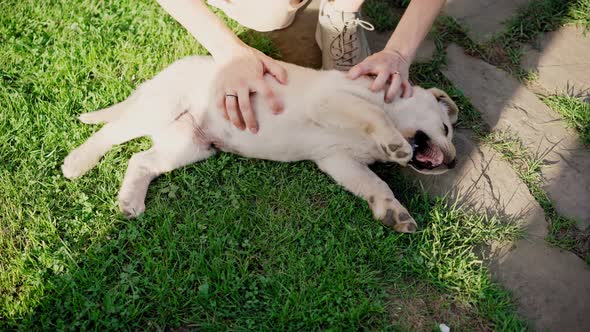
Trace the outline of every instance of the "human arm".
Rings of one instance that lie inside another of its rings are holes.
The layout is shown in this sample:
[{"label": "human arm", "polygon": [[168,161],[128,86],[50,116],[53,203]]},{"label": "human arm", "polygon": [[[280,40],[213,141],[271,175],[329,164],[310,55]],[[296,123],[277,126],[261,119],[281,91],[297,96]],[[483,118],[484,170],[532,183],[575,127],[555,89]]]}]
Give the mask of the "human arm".
[{"label": "human arm", "polygon": [[[231,120],[234,125],[241,129],[249,128],[253,133],[258,131],[255,115],[250,104],[249,96],[251,92],[258,92],[264,96],[274,112],[278,113],[282,111],[282,105],[263,78],[265,73],[270,73],[281,83],[287,83],[287,75],[285,69],[276,61],[242,42],[208,7],[202,0],[157,0],[160,5],[198,40],[211,54],[216,62],[223,67],[219,82],[215,86],[216,92],[215,96],[218,108],[225,118]],[[223,71],[229,73],[224,76]]]}]

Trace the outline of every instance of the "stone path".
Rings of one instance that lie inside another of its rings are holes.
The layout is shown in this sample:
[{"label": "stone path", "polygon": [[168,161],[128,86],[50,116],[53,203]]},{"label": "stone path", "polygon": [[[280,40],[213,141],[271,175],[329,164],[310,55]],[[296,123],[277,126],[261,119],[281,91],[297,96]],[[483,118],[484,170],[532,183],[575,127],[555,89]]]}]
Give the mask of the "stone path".
[{"label": "stone path", "polygon": [[505,72],[481,60],[466,55],[460,47],[452,45],[447,48],[447,68],[442,71],[456,86],[460,88],[478,110],[482,113],[483,119],[493,130],[508,130],[516,133],[528,149],[540,155],[545,153],[542,171],[545,182],[544,189],[555,204],[558,211],[561,215],[576,219],[579,229],[584,229],[590,225],[590,150],[581,146],[577,135],[574,131],[567,129],[559,114],[550,109],[533,93]]},{"label": "stone path", "polygon": [[509,247],[496,247],[491,251],[490,266],[494,277],[513,293],[519,305],[519,312],[530,320],[537,330],[560,331],[581,331],[590,329],[590,283],[590,269],[587,264],[572,253],[550,246],[545,240],[547,228],[544,211],[530,194],[525,184],[521,182],[514,170],[494,152],[488,148],[477,143],[471,130],[457,130],[454,141],[460,158],[456,168],[442,176],[417,175],[412,170],[406,169],[404,173],[417,179],[429,193],[448,197],[449,201],[454,202],[457,198],[464,206],[509,220],[514,219],[521,223],[526,233],[525,238],[514,243]]},{"label": "stone path", "polygon": [[[470,130],[461,129],[456,132],[455,143],[460,157],[456,169],[442,176],[432,177],[419,175],[408,169],[403,172],[419,181],[430,194],[445,195],[451,200],[457,199],[466,207],[521,223],[526,237],[508,246],[494,245],[489,252],[488,262],[495,278],[514,294],[521,314],[528,319],[536,330],[561,331],[590,331],[590,266],[573,254],[549,245],[545,240],[548,230],[544,212],[509,163],[478,141]],[[544,189],[555,203],[559,213],[576,219],[581,229],[590,224],[590,151],[579,145],[576,133],[566,128],[558,114],[551,110],[530,91],[507,73],[478,59],[465,55],[460,47],[452,45],[447,48],[447,67],[442,69],[443,74],[465,93],[492,130],[512,130],[531,151],[541,154],[546,151],[542,171],[546,184]],[[539,71],[539,91],[551,92],[560,91],[570,83],[581,89],[588,86],[590,65],[587,65],[590,45],[575,27],[567,27],[544,37],[532,46],[527,47],[523,66]],[[444,11],[469,29],[469,37],[482,43],[503,29],[503,25],[519,8],[531,0],[449,0]],[[282,53],[285,61],[315,68],[321,67],[321,53],[314,40],[314,34],[319,0],[313,0],[288,29],[269,34]],[[389,32],[368,34],[373,51],[380,50],[387,40]],[[425,62],[433,56],[435,47],[431,41],[421,47],[419,58]]]},{"label": "stone path", "polygon": [[570,25],[561,28],[554,32],[547,33],[523,48],[523,58],[521,64],[524,69],[538,72],[537,86],[542,89],[537,91],[546,94],[564,94],[575,95],[587,98],[590,94],[590,33],[585,33],[581,26]]},{"label": "stone path", "polygon": [[443,13],[454,18],[463,26],[467,28],[468,36],[473,40],[480,43],[488,40],[495,34],[502,32],[505,24],[510,18],[514,16],[518,9],[530,2],[532,0],[447,0]]}]

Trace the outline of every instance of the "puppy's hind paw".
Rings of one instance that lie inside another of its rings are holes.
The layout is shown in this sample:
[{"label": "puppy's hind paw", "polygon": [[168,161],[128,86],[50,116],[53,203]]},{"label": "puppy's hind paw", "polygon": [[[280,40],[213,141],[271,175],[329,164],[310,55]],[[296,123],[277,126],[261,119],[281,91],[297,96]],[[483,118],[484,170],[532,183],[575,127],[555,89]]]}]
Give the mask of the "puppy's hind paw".
[{"label": "puppy's hind paw", "polygon": [[382,221],[385,225],[394,229],[395,231],[403,233],[414,233],[417,229],[417,225],[415,221],[408,213],[404,211],[398,212],[392,209],[388,209],[385,216]]},{"label": "puppy's hind paw", "polygon": [[379,199],[375,199],[375,196],[371,196],[368,200],[370,206],[376,219],[380,220],[384,225],[395,230],[395,231],[403,233],[414,233],[417,229],[417,223],[410,215],[405,207],[403,207],[399,201],[393,197],[387,197]]}]

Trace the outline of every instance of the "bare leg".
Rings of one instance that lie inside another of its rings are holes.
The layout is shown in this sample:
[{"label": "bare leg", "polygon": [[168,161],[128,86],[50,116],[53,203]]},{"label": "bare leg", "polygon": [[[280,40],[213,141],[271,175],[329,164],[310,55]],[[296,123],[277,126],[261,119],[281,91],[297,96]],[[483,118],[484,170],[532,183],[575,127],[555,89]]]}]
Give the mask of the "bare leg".
[{"label": "bare leg", "polygon": [[339,11],[348,12],[357,12],[361,9],[360,8],[364,2],[364,0],[334,0],[334,8]]},{"label": "bare leg", "polygon": [[354,194],[367,200],[371,208],[375,218],[380,220],[386,225],[394,229],[399,232],[408,233],[412,233],[416,231],[417,227],[416,223],[410,215],[405,207],[396,199],[388,185],[369,169],[366,165],[359,162],[350,157],[342,155],[338,155],[325,158],[316,162],[322,171],[328,174],[338,183]]},{"label": "bare leg", "polygon": [[160,175],[178,168],[210,157],[216,152],[209,148],[205,143],[199,142],[194,133],[195,126],[190,115],[186,114],[153,137],[155,145],[149,150],[135,154],[130,160],[126,174],[118,196],[120,210],[129,218],[138,217],[145,209],[145,198],[150,182]]}]

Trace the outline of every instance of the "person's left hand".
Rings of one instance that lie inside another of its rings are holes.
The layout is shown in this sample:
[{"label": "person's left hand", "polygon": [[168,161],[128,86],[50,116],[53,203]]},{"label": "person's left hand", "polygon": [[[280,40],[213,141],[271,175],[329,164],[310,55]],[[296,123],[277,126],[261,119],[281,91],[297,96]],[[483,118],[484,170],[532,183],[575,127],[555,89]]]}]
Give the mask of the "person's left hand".
[{"label": "person's left hand", "polygon": [[401,87],[402,91],[401,98],[411,97],[413,92],[412,87],[409,81],[409,72],[410,62],[405,59],[399,52],[385,49],[368,57],[360,63],[351,68],[346,76],[351,79],[355,79],[363,75],[375,75],[376,77],[370,89],[376,92],[384,89],[388,81],[391,82],[385,94],[385,102],[391,103]]}]

